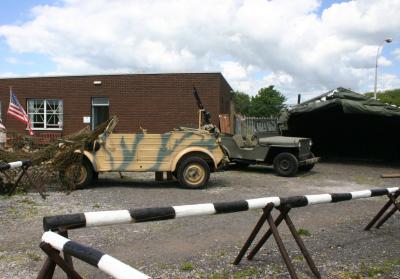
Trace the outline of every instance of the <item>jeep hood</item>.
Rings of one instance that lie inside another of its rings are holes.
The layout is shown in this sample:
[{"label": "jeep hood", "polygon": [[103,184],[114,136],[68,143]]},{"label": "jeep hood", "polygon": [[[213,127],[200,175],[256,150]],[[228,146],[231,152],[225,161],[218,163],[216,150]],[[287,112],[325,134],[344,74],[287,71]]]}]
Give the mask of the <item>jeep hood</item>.
[{"label": "jeep hood", "polygon": [[297,143],[301,140],[309,140],[306,138],[292,137],[276,136],[272,136],[274,137],[269,137],[259,138],[259,144],[266,145],[288,145],[299,144]]}]

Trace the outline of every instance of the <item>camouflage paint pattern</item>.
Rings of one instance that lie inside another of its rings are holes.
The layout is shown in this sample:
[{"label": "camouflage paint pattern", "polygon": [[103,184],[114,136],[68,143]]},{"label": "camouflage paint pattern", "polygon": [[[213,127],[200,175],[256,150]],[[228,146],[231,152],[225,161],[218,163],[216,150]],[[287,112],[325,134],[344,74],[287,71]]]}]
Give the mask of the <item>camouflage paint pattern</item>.
[{"label": "camouflage paint pattern", "polygon": [[162,134],[123,134],[113,133],[101,136],[99,141],[101,145],[100,149],[96,151],[85,151],[84,154],[92,163],[94,170],[98,172],[113,171],[129,172],[130,171],[140,172],[153,171],[175,171],[179,160],[185,155],[192,152],[201,152],[208,155],[212,160],[216,169],[225,156],[220,146],[219,141],[213,134],[203,130],[184,130],[173,131]]}]

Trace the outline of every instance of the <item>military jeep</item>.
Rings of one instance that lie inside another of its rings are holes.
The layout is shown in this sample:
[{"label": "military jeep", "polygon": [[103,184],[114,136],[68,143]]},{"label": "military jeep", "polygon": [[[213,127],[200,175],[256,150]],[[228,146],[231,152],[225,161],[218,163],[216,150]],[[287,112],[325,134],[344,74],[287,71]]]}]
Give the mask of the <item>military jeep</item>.
[{"label": "military jeep", "polygon": [[81,159],[71,163],[60,174],[61,178],[67,178],[72,180],[76,188],[82,188],[91,184],[93,180],[97,177],[99,172],[165,172],[170,173],[178,180],[180,184],[188,188],[201,188],[205,186],[209,179],[210,173],[216,170],[223,162],[225,156],[219,142],[217,135],[210,131],[202,129],[179,128],[163,134],[149,134],[146,132],[134,134],[104,133],[100,135],[91,148],[83,151],[80,150],[74,151],[83,155]]},{"label": "military jeep", "polygon": [[293,176],[297,174],[298,170],[303,171],[310,171],[314,166],[316,162],[320,159],[315,157],[311,151],[312,140],[308,138],[304,138],[277,136],[268,136],[262,133],[255,133],[252,137],[248,137],[240,135],[222,135],[221,138],[222,145],[230,161],[235,163],[239,166],[245,167],[249,165],[257,164],[266,165],[272,165],[277,173],[282,176]]}]

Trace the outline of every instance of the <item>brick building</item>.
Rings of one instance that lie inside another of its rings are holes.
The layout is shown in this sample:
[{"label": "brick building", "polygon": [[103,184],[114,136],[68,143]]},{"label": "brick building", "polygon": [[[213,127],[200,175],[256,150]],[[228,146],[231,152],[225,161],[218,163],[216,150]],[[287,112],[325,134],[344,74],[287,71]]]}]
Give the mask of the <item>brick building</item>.
[{"label": "brick building", "polygon": [[135,74],[79,76],[12,78],[0,79],[0,116],[8,131],[22,132],[26,129],[25,125],[6,114],[8,106],[10,86],[22,105],[26,110],[33,124],[33,128],[36,134],[47,133],[55,134],[60,136],[72,133],[86,126],[94,127],[112,115],[116,115],[119,119],[116,132],[139,132],[141,127],[147,129],[149,133],[162,133],[179,126],[189,125],[195,126],[198,121],[197,103],[192,93],[192,86],[196,86],[206,109],[212,113],[212,122],[218,124],[218,114],[230,114],[232,88],[220,73],[183,73],[181,74]]}]

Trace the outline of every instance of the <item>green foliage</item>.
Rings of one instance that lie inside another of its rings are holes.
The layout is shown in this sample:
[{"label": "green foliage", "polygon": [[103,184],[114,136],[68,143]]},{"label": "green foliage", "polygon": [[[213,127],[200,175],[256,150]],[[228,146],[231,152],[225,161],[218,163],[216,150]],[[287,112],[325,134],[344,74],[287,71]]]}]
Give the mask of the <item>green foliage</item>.
[{"label": "green foliage", "polygon": [[251,100],[250,96],[245,93],[239,91],[235,91],[234,93],[233,91],[233,98],[236,112],[237,112],[243,115],[248,115],[250,111],[251,105]]},{"label": "green foliage", "polygon": [[[383,92],[378,92],[377,95],[377,99],[383,102],[383,103],[387,103],[395,105],[400,106],[400,89],[395,89],[391,90],[387,90]],[[373,91],[368,93],[365,93],[365,95],[369,97],[373,97],[374,95]]]},{"label": "green foliage", "polygon": [[347,271],[339,273],[339,279],[362,279],[369,278],[367,279],[388,278],[395,278],[390,276],[392,271],[400,266],[400,259],[394,259],[385,261],[381,264],[377,265],[368,265],[362,261],[358,271]]},{"label": "green foliage", "polygon": [[283,95],[271,85],[270,87],[260,89],[255,97],[252,97],[251,102],[251,115],[249,116],[262,117],[276,115],[284,108],[284,102],[286,101],[286,97]]},{"label": "green foliage", "polygon": [[272,85],[266,88],[262,88],[258,91],[257,96],[251,97],[245,93],[241,92],[234,92],[234,100],[235,108],[237,112],[247,116],[261,117],[265,117],[277,115],[285,106],[284,103],[286,101],[286,97],[277,90]]},{"label": "green foliage", "polygon": [[192,271],[194,268],[193,264],[189,262],[186,262],[182,264],[180,268],[181,271]]},{"label": "green foliage", "polygon": [[297,233],[302,236],[311,236],[311,232],[308,230],[303,228],[299,228],[301,229],[298,229]]}]

